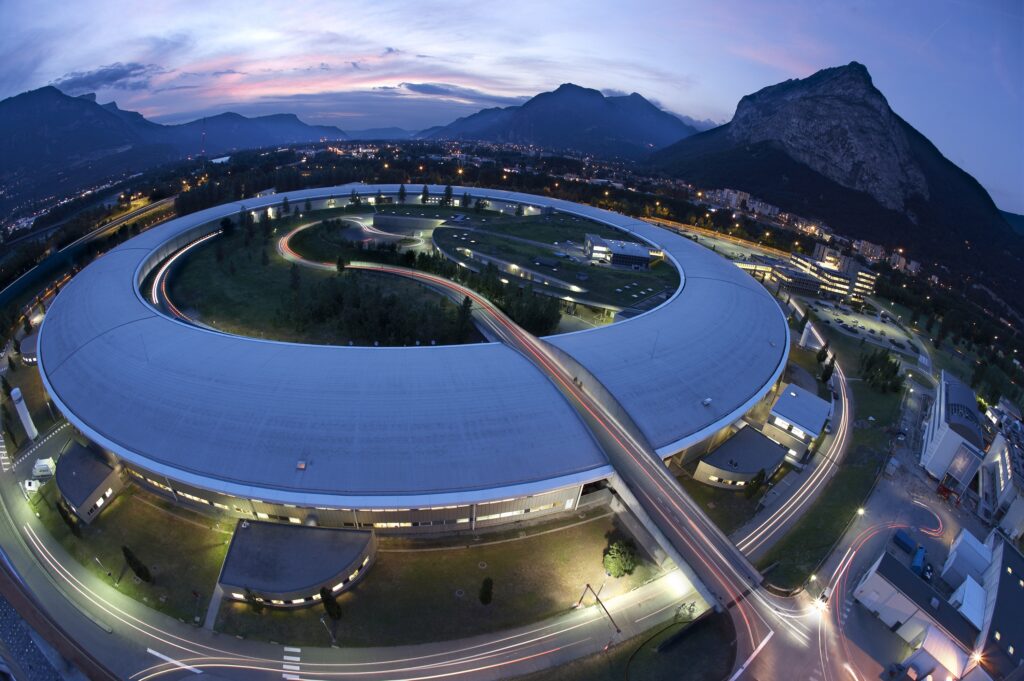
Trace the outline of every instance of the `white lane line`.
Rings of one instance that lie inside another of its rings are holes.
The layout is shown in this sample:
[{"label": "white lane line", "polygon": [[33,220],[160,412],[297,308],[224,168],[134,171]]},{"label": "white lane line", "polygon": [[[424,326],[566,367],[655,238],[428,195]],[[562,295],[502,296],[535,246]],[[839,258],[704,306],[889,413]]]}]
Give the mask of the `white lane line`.
[{"label": "white lane line", "polygon": [[638,623],[648,618],[658,614],[669,608],[675,607],[679,604],[673,602],[659,609],[641,617],[635,620],[635,623]]},{"label": "white lane line", "polygon": [[287,646],[284,647],[284,652],[299,653],[301,653],[301,648],[297,647]]},{"label": "white lane line", "polygon": [[301,662],[301,657],[297,656],[284,655],[283,657],[284,661],[291,662]]},{"label": "white lane line", "polygon": [[298,665],[290,664],[283,664],[283,669],[289,671],[300,671],[301,669],[302,668]]},{"label": "white lane line", "polygon": [[774,630],[770,630],[768,634],[756,648],[743,664],[729,679],[729,681],[736,681],[746,670],[760,652],[767,644],[774,634]]},{"label": "white lane line", "polygon": [[202,674],[201,670],[186,664],[150,648],[147,648],[147,652],[165,661],[195,674]]}]

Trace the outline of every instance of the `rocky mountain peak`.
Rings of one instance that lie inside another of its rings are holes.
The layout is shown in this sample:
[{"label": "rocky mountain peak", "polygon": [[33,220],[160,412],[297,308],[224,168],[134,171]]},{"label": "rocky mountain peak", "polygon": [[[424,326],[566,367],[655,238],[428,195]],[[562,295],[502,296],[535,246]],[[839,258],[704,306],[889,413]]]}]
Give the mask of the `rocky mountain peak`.
[{"label": "rocky mountain peak", "polygon": [[729,136],[735,143],[748,144],[770,142],[780,145],[787,154],[843,186],[870,194],[884,207],[903,212],[912,197],[929,198],[929,189],[924,174],[914,161],[904,123],[890,108],[884,96],[874,86],[868,70],[857,61],[847,65],[822,70],[807,78],[790,80],[765,88],[742,99],[729,126]]}]

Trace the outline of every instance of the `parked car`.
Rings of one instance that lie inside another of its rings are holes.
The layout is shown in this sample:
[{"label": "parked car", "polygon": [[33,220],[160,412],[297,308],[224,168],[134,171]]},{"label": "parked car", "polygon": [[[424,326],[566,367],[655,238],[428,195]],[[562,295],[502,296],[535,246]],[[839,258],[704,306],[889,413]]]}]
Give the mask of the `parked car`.
[{"label": "parked car", "polygon": [[906,553],[910,553],[915,551],[917,547],[917,544],[905,530],[901,529],[895,532],[892,540],[895,545]]}]

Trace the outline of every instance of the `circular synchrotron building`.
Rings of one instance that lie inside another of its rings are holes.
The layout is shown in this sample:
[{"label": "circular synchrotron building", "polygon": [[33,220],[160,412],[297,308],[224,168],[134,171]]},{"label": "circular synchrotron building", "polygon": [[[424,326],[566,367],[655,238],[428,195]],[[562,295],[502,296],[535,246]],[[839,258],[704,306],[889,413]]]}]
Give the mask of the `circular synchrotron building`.
[{"label": "circular synchrotron building", "polygon": [[[304,345],[236,336],[190,324],[160,311],[141,288],[148,275],[187,245],[218,230],[219,220],[246,210],[259,217],[277,209],[285,195],[270,195],[222,205],[167,222],[123,243],[85,268],[61,291],[45,318],[39,335],[38,366],[52,401],[82,435],[104,451],[124,477],[182,504],[206,505],[238,518],[403,531],[465,530],[572,511],[615,472],[569,402],[539,369],[510,346],[495,342],[453,346],[388,348]],[[680,287],[660,306],[629,319],[599,328],[549,337],[545,341],[581,364],[605,387],[662,458],[695,456],[768,394],[779,379],[787,360],[789,332],[781,307],[759,283],[727,260],[678,234],[620,214],[546,197],[473,187],[453,191],[489,200],[493,209],[560,212],[593,220],[622,231],[624,239],[658,246],[680,274]],[[314,211],[351,194],[397,196],[398,185],[349,185],[288,192],[291,204],[311,202]]]}]

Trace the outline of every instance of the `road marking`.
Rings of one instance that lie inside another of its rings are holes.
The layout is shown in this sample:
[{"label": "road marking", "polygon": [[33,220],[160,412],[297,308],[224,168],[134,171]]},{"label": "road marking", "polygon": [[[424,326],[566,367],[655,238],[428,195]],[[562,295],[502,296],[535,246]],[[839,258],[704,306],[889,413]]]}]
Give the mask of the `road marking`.
[{"label": "road marking", "polygon": [[297,656],[284,655],[283,657],[284,661],[291,662],[297,662],[301,661],[301,658]]},{"label": "road marking", "polygon": [[289,671],[300,671],[301,668],[300,665],[288,664],[283,664],[283,669]]},{"label": "road marking", "polygon": [[301,653],[301,648],[297,647],[285,646],[284,649],[285,652],[300,653]]},{"label": "road marking", "polygon": [[186,664],[150,648],[147,648],[147,652],[165,661],[195,674],[202,674],[201,670]]},{"label": "road marking", "polygon": [[49,433],[41,440],[35,443],[20,457],[14,462],[14,467],[16,468],[49,440],[65,428],[71,425],[66,420],[65,422]]},{"label": "road marking", "polygon": [[655,611],[641,617],[635,620],[635,623],[638,623],[648,618],[658,614],[669,608],[678,606],[680,604],[673,602]]},{"label": "road marking", "polygon": [[774,634],[774,630],[769,630],[768,634],[755,649],[743,664],[729,679],[729,681],[734,681],[742,675],[760,652],[767,644]]}]

